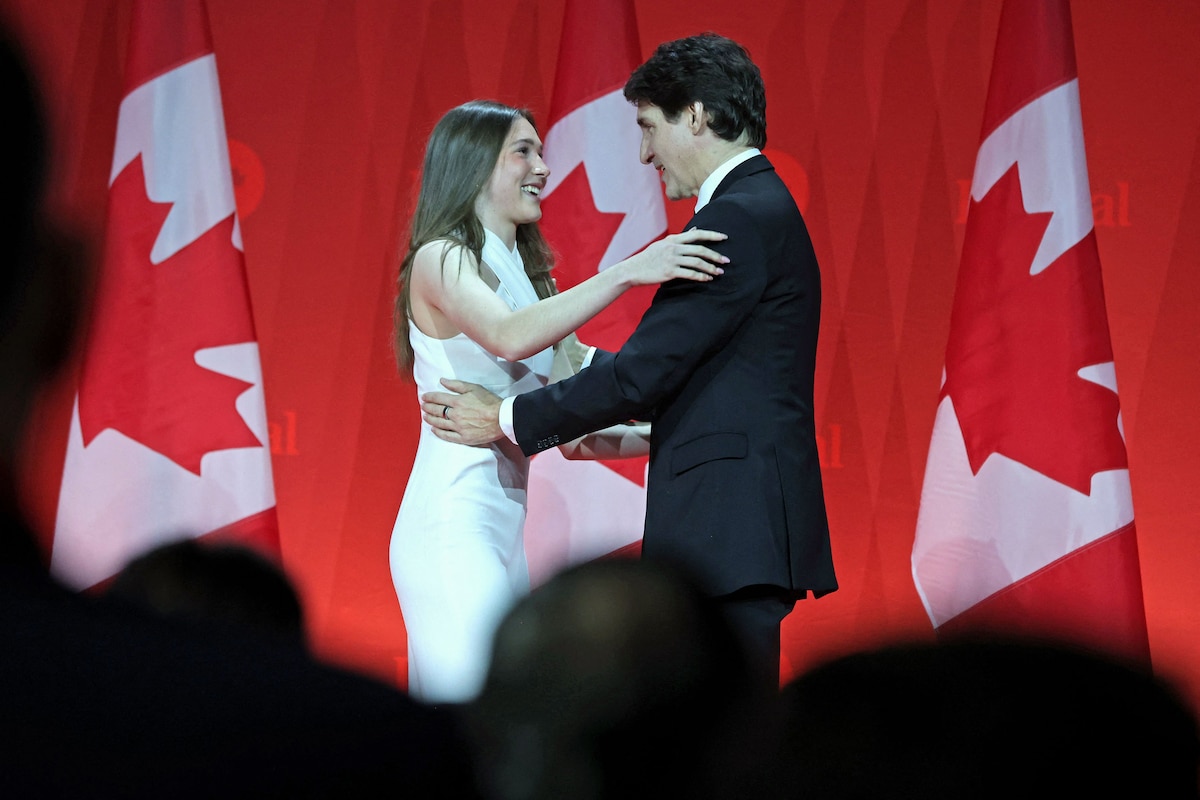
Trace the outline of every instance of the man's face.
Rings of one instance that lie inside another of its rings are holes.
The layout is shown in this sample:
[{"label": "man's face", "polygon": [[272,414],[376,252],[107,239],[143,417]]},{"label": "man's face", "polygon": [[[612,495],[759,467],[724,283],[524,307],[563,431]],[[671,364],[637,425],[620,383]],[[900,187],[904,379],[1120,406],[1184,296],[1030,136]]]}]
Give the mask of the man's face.
[{"label": "man's face", "polygon": [[675,121],[668,121],[660,107],[641,100],[638,104],[637,120],[642,132],[640,160],[658,169],[665,185],[666,194],[669,199],[676,200],[697,195],[704,176],[697,174],[696,141],[692,125],[694,114],[693,109],[685,108]]}]

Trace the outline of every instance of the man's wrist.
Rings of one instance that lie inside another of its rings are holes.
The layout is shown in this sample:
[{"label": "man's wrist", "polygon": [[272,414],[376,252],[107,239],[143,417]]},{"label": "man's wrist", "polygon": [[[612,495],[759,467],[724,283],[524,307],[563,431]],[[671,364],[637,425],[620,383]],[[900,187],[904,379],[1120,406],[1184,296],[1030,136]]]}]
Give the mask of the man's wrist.
[{"label": "man's wrist", "polygon": [[508,439],[515,444],[517,443],[515,432],[513,417],[513,405],[515,400],[515,396],[502,399],[499,409],[499,425],[501,430]]}]

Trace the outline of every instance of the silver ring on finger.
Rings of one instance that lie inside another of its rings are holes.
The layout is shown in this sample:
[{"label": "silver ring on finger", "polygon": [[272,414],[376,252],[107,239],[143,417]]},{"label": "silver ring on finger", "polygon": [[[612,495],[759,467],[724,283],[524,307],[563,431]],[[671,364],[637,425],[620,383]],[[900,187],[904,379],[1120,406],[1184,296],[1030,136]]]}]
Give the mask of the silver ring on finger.
[{"label": "silver ring on finger", "polygon": [[448,419],[448,416],[449,406],[443,406],[443,411],[442,415],[443,419]]}]

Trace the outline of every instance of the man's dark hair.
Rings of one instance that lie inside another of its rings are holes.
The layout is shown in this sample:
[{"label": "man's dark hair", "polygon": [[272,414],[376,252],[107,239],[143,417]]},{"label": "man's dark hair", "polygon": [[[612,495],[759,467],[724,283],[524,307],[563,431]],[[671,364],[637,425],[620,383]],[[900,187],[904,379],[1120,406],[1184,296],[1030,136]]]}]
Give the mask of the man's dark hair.
[{"label": "man's dark hair", "polygon": [[735,141],[744,133],[750,146],[761,148],[766,144],[766,98],[760,71],[741,44],[711,32],[662,43],[647,61],[635,70],[624,87],[624,97],[632,103],[644,101],[659,107],[668,121],[675,121],[681,112],[694,101],[701,101],[709,114],[709,127],[722,139]]}]

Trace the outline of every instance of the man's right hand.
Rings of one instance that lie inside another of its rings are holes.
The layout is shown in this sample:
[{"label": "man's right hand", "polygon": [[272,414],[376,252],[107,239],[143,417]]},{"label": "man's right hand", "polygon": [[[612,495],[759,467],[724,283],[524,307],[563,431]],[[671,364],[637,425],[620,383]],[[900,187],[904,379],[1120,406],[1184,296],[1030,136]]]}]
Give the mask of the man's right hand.
[{"label": "man's right hand", "polygon": [[441,384],[454,393],[430,392],[422,396],[422,411],[425,422],[429,424],[437,437],[446,441],[473,446],[481,446],[505,438],[499,423],[499,413],[501,398],[477,384],[449,379],[442,379]]}]

